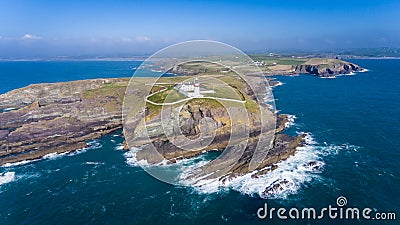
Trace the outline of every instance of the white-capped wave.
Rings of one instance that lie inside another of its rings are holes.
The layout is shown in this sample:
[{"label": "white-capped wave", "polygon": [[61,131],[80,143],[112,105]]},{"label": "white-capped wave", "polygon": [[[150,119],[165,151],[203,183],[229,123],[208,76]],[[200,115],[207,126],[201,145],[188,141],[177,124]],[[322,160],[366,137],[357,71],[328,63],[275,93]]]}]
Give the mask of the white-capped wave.
[{"label": "white-capped wave", "polygon": [[23,165],[38,161],[41,159],[35,159],[33,160],[25,160],[13,163],[7,163],[1,166],[4,167],[11,167]]},{"label": "white-capped wave", "polygon": [[95,166],[99,165],[103,165],[105,163],[101,162],[97,162],[89,161],[84,163],[87,165],[97,165]]},{"label": "white-capped wave", "polygon": [[3,109],[3,112],[8,112],[14,110],[18,109],[17,108],[11,107],[9,108],[7,108]]},{"label": "white-capped wave", "polygon": [[42,159],[46,159],[53,160],[61,157],[68,154],[68,152],[63,152],[65,153],[50,153],[42,157]]},{"label": "white-capped wave", "polygon": [[50,160],[58,159],[59,158],[63,156],[73,156],[78,154],[83,153],[90,149],[98,149],[102,147],[102,144],[98,141],[100,140],[95,139],[88,142],[87,141],[88,146],[83,148],[68,152],[58,153],[50,153],[43,156],[42,158],[30,160],[25,160],[13,163],[7,163],[1,166],[2,167],[12,167],[19,166],[27,164],[41,160],[45,159]]},{"label": "white-capped wave", "polygon": [[122,144],[118,144],[115,148],[115,150],[123,150],[124,148],[124,146]]},{"label": "white-capped wave", "polygon": [[8,183],[14,180],[15,180],[15,172],[6,172],[2,174],[0,174],[0,185]]},{"label": "white-capped wave", "polygon": [[102,147],[102,145],[98,139],[94,139],[92,140],[87,142],[87,147],[85,148],[90,149],[98,149]]},{"label": "white-capped wave", "polygon": [[[207,194],[224,191],[232,189],[251,196],[255,196],[256,195],[263,198],[284,198],[289,194],[297,192],[304,183],[309,182],[315,179],[319,179],[319,172],[322,168],[324,164],[321,160],[321,154],[314,145],[315,142],[310,134],[306,134],[305,141],[308,144],[302,147],[298,147],[295,155],[290,157],[286,160],[275,164],[279,167],[275,169],[257,177],[253,177],[258,171],[240,176],[227,180],[222,181],[218,178],[205,180],[188,180],[182,179],[183,184],[193,187],[197,192]],[[192,167],[198,166],[197,164]]]},{"label": "white-capped wave", "polygon": [[[220,180],[220,178],[210,179],[206,179],[198,178],[194,179],[190,178],[191,172],[211,161],[204,154],[188,159],[182,159],[172,164],[168,164],[164,162],[154,166],[164,166],[177,168],[180,172],[179,178],[182,185],[190,187],[196,192],[202,194],[207,194],[225,192],[230,190],[234,190],[250,196],[258,196],[262,198],[286,198],[288,195],[297,193],[305,184],[316,181],[322,180],[321,173],[324,167],[323,157],[345,150],[356,151],[359,147],[350,144],[332,145],[325,143],[322,145],[316,142],[310,133],[303,133],[306,145],[297,148],[297,153],[287,159],[276,164],[276,168],[262,175],[255,176],[258,171],[229,179]],[[132,166],[153,166],[148,164],[145,160],[139,161],[136,160],[136,152],[141,148],[133,148],[124,154],[127,163]],[[267,170],[272,168],[263,168]]]},{"label": "white-capped wave", "polygon": [[143,166],[141,167],[149,166],[148,162],[146,160],[142,160],[138,161],[136,158],[136,155],[137,151],[141,150],[141,148],[137,148],[133,147],[131,149],[125,153],[124,152],[124,156],[128,165],[133,166]]},{"label": "white-capped wave", "polygon": [[88,150],[97,149],[102,148],[102,145],[98,139],[95,139],[87,142],[87,147],[86,147],[72,151],[67,154],[67,156],[72,156],[86,152]]},{"label": "white-capped wave", "polygon": [[279,86],[283,86],[281,85],[285,84],[280,81],[276,81],[276,83],[275,84],[271,86],[273,88]]},{"label": "white-capped wave", "polygon": [[294,125],[295,124],[294,122],[297,117],[294,115],[287,114],[288,122],[285,123],[285,128],[288,128]]}]

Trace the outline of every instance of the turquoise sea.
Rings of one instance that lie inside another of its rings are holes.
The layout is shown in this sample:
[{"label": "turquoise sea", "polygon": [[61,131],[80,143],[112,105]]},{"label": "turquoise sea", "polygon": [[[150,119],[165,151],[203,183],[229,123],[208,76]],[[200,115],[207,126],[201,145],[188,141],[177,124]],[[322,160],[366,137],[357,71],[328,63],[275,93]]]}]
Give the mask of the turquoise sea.
[{"label": "turquoise sea", "polygon": [[[400,126],[400,60],[352,60],[369,71],[349,76],[339,76],[333,79],[323,79],[307,75],[287,77],[275,76],[283,84],[273,89],[277,108],[282,113],[290,114],[293,120],[286,132],[290,134],[307,133],[308,145],[300,149],[298,154],[281,164],[278,170],[255,182],[245,178],[239,180],[226,187],[214,189],[203,189],[181,186],[173,186],[154,179],[133,161],[128,153],[121,150],[122,139],[119,131],[91,141],[88,148],[67,155],[49,155],[37,161],[0,167],[0,199],[0,225],[15,224],[340,224],[399,224],[400,210]],[[130,77],[140,61],[33,61],[29,62],[0,62],[0,93],[35,83],[109,77]],[[347,206],[364,208],[369,207],[375,212],[396,212],[397,221],[362,220],[302,220],[258,219],[256,211],[266,203],[271,207],[314,207],[318,209],[336,204],[336,200],[340,195],[347,198]],[[291,186],[269,199],[259,198],[259,183],[270,183],[279,178],[285,178],[293,182]],[[316,160],[323,166],[317,171],[305,170],[301,165],[308,160]]]}]

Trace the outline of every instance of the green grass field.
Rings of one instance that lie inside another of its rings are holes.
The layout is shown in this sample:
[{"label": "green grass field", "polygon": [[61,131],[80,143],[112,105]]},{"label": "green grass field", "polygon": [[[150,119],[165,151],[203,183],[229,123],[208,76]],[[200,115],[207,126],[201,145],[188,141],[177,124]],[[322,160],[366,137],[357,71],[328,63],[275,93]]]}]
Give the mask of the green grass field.
[{"label": "green grass field", "polygon": [[283,57],[278,57],[262,55],[250,55],[251,58],[255,61],[257,61],[264,62],[266,66],[281,65],[299,65],[304,63],[309,59],[301,58]]},{"label": "green grass field", "polygon": [[148,97],[148,101],[149,100],[156,103],[170,103],[178,101],[186,98],[186,96],[185,96],[176,90],[171,87],[164,91],[162,91]]}]

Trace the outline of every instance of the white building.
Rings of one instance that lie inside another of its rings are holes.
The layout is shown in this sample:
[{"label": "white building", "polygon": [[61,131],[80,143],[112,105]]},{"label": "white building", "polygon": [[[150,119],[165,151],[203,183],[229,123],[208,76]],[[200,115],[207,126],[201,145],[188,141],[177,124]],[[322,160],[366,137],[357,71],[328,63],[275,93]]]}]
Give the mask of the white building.
[{"label": "white building", "polygon": [[200,83],[198,78],[196,78],[195,77],[194,82],[181,83],[175,86],[175,89],[179,91],[181,93],[188,97],[203,97],[200,92]]},{"label": "white building", "polygon": [[187,92],[192,92],[194,91],[194,87],[193,83],[189,82],[191,83],[185,83],[181,84],[179,89]]}]

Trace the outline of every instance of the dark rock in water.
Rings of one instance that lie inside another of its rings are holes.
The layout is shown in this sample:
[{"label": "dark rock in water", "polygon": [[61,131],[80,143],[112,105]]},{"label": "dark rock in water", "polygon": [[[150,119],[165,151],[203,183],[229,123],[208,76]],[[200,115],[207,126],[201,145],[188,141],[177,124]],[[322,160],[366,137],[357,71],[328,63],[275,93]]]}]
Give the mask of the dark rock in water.
[{"label": "dark rock in water", "polygon": [[313,171],[317,171],[317,170],[321,169],[322,165],[322,163],[317,161],[312,161],[308,162],[302,165],[306,168]]},{"label": "dark rock in water", "polygon": [[271,171],[277,169],[278,167],[278,166],[274,164],[273,166],[272,164]]},{"label": "dark rock in water", "polygon": [[287,189],[288,188],[294,185],[294,183],[286,179],[282,179],[284,180],[277,180],[272,183],[266,188],[264,192],[262,192],[261,197],[265,198],[268,197],[273,196],[277,194],[281,193]]},{"label": "dark rock in water", "polygon": [[289,119],[288,115],[284,114],[279,114],[277,117],[276,127],[276,132],[278,133],[282,131],[286,128],[286,125],[289,121]]}]

